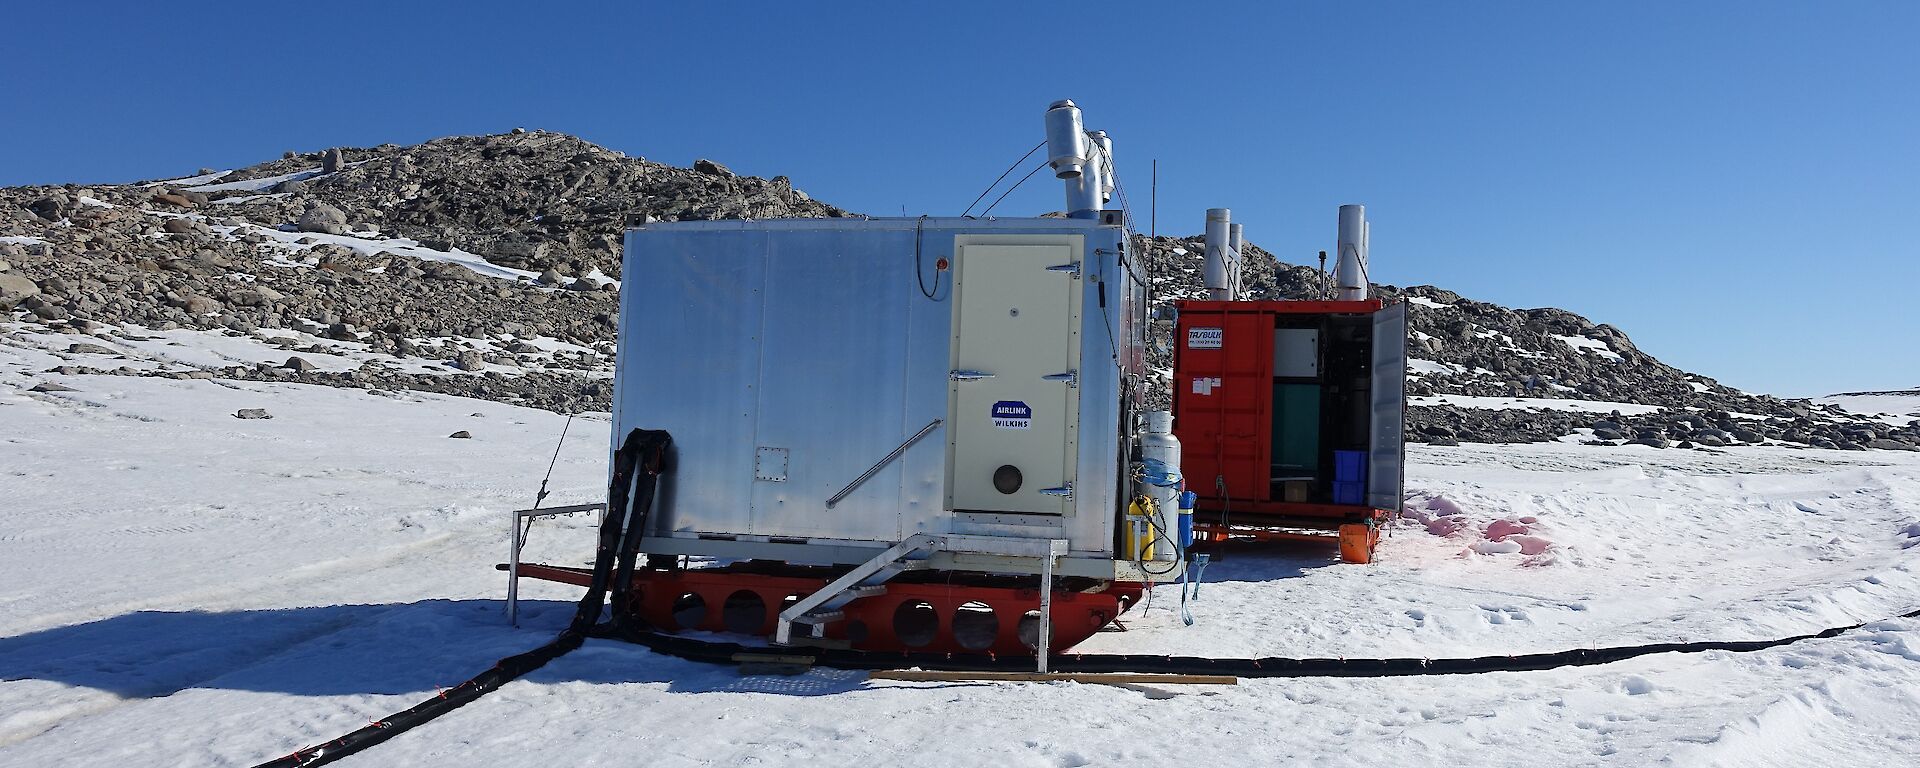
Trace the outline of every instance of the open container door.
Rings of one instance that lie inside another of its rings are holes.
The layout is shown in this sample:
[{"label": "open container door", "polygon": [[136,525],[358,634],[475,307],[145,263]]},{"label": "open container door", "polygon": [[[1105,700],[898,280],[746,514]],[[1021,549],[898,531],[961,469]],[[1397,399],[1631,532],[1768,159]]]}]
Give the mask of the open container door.
[{"label": "open container door", "polygon": [[1367,503],[1373,508],[1398,513],[1402,510],[1404,495],[1404,448],[1406,341],[1406,304],[1392,304],[1373,313],[1373,346],[1372,353],[1370,470],[1368,474]]}]

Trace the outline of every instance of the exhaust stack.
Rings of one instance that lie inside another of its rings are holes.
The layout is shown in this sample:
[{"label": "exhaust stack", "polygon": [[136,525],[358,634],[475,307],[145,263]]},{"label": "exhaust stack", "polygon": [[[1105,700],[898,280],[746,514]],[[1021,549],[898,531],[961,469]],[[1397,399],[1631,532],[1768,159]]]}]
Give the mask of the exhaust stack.
[{"label": "exhaust stack", "polygon": [[1230,210],[1224,208],[1208,209],[1206,216],[1204,279],[1209,301],[1238,301],[1238,287],[1239,257],[1231,236]]},{"label": "exhaust stack", "polygon": [[1239,300],[1245,296],[1244,271],[1246,260],[1244,249],[1243,225],[1236,222],[1230,224],[1229,233],[1229,247],[1231,254],[1231,268],[1230,277],[1234,300]]},{"label": "exhaust stack", "polygon": [[1100,179],[1099,200],[1103,209],[1104,204],[1111,201],[1115,186],[1115,178],[1112,162],[1112,141],[1104,130],[1096,130],[1089,133],[1093,149],[1097,151],[1092,160]]},{"label": "exhaust stack", "polygon": [[1080,109],[1070,100],[1060,100],[1051,104],[1045,115],[1045,133],[1047,141],[1049,162],[1057,177],[1065,182],[1068,214],[1070,218],[1097,218],[1111,184],[1107,177],[1111,169],[1111,142],[1103,132],[1088,133],[1084,128]]},{"label": "exhaust stack", "polygon": [[1355,301],[1367,299],[1369,292],[1368,261],[1368,223],[1365,217],[1364,205],[1340,205],[1337,241],[1338,256],[1334,276],[1336,299],[1344,301]]}]

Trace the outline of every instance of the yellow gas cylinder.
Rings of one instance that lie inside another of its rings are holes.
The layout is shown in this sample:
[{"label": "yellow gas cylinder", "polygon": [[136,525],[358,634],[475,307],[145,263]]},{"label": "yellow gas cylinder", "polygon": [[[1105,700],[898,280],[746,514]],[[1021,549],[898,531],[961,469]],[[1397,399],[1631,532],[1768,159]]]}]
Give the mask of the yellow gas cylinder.
[{"label": "yellow gas cylinder", "polygon": [[1154,500],[1146,496],[1137,496],[1130,504],[1124,519],[1125,527],[1122,538],[1123,554],[1125,559],[1143,561],[1152,560],[1154,556],[1155,532],[1155,523],[1157,519],[1157,510]]}]

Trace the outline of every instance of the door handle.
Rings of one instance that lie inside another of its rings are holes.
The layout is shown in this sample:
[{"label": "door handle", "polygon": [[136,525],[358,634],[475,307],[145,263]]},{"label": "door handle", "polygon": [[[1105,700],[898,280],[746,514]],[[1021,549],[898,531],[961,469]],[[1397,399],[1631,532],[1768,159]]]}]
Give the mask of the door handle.
[{"label": "door handle", "polygon": [[1072,483],[1069,482],[1060,487],[1045,488],[1040,490],[1040,494],[1058,497],[1068,500],[1073,499],[1073,490]]},{"label": "door handle", "polygon": [[1072,370],[1061,373],[1046,375],[1042,377],[1043,380],[1065,382],[1071,387],[1077,387],[1077,371]]},{"label": "door handle", "polygon": [[950,380],[955,381],[969,381],[993,378],[995,374],[985,372],[970,370],[951,370],[949,376]]}]

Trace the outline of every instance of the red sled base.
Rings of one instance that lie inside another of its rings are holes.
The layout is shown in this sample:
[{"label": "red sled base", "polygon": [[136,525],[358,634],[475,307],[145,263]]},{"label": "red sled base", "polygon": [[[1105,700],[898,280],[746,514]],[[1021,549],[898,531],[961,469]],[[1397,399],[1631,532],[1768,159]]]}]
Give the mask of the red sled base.
[{"label": "red sled base", "polygon": [[[1038,634],[1040,595],[1035,578],[953,572],[915,572],[888,582],[884,593],[856,600],[839,609],[845,616],[824,626],[825,644],[867,651],[1033,656]],[[780,610],[828,585],[838,574],[832,569],[752,562],[713,568],[637,570],[628,605],[651,626],[673,632],[691,630],[772,636]],[[1050,651],[1059,653],[1092,636],[1142,598],[1144,584],[1063,578],[1053,591]],[[522,563],[520,576],[588,587],[591,569]]]}]

